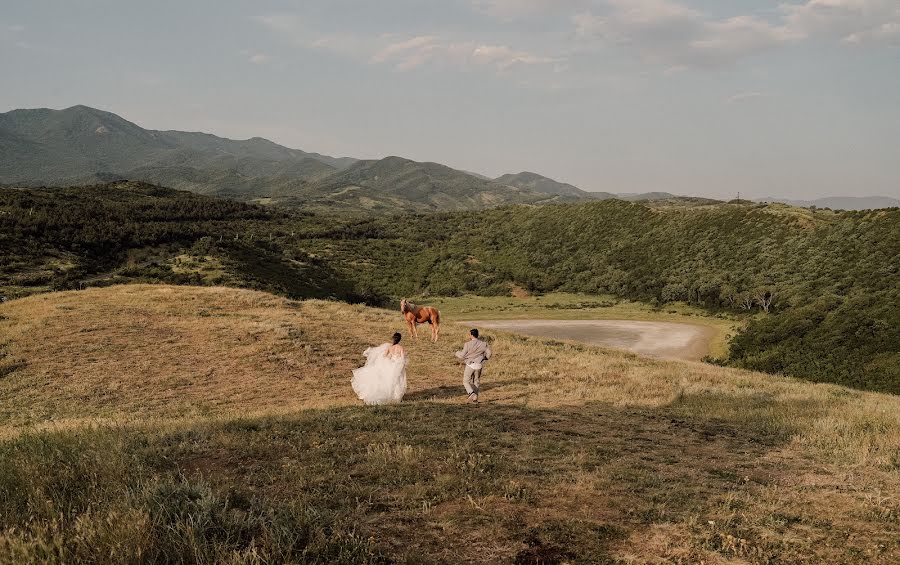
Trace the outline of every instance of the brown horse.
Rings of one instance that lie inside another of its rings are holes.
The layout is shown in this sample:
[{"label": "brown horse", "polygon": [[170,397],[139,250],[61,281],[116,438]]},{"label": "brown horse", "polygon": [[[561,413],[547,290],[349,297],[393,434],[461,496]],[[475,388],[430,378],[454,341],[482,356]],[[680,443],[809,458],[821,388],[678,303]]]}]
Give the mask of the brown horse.
[{"label": "brown horse", "polygon": [[414,338],[418,338],[417,329],[417,324],[427,323],[431,324],[431,339],[433,343],[438,340],[440,328],[440,313],[438,309],[431,307],[426,307],[418,306],[404,299],[401,302],[401,312],[406,320],[410,329],[410,333]]}]

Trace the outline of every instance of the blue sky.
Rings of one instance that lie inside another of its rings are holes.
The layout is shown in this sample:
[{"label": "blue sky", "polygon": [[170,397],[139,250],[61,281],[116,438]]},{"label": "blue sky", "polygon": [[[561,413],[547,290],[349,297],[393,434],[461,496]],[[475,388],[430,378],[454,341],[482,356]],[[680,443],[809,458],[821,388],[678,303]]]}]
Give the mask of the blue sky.
[{"label": "blue sky", "polygon": [[25,107],[64,108],[78,103],[110,110],[147,128],[198,130],[236,138],[262,136],[299,149],[365,158],[393,155],[438,162],[489,175],[531,170],[592,190],[631,192],[658,190],[717,197],[754,196],[900,195],[900,0],[377,0],[244,1],[0,0],[0,111]]}]

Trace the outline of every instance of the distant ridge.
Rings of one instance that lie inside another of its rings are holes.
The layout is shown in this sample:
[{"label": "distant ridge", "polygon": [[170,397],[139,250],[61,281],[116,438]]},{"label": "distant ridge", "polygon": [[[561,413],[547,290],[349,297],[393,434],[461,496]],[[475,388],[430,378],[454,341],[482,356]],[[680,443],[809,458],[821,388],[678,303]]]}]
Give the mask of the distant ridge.
[{"label": "distant ridge", "polygon": [[494,179],[498,183],[519,188],[527,189],[548,194],[556,194],[579,198],[594,198],[598,199],[615,198],[613,194],[601,192],[593,193],[585,191],[571,184],[560,182],[550,178],[531,172],[526,171],[515,174],[506,174]]},{"label": "distant ridge", "polygon": [[889,197],[880,196],[852,197],[839,196],[835,197],[827,197],[809,200],[799,200],[771,197],[755,199],[756,202],[775,202],[787,204],[794,206],[808,208],[814,206],[818,208],[828,208],[838,210],[855,210],[878,209],[900,207],[900,199]]},{"label": "distant ridge", "polygon": [[666,192],[648,192],[646,193],[620,193],[616,195],[620,199],[628,201],[659,200],[665,200],[679,197],[674,194]]},{"label": "distant ridge", "polygon": [[259,202],[368,211],[433,211],[477,209],[507,204],[541,204],[577,201],[594,197],[578,188],[531,174],[528,182],[512,179],[509,184],[435,163],[420,163],[398,157],[364,161],[292,149],[257,136],[246,140],[233,140],[201,132],[147,130],[113,113],[79,105],[62,110],[24,109],[0,114],[0,185],[17,186],[55,185],[60,186],[85,185],[127,179],[152,183],[193,192]]},{"label": "distant ridge", "polygon": [[83,184],[116,177],[169,183],[176,187],[207,193],[216,193],[218,184],[226,171],[233,172],[235,189],[240,190],[255,177],[287,175],[300,178],[315,178],[356,161],[352,159],[335,158],[288,148],[259,137],[243,140],[233,140],[198,132],[147,130],[113,113],[80,105],[62,110],[41,109],[15,110],[0,115],[0,145],[4,150],[0,160],[0,182],[8,184]]},{"label": "distant ridge", "polygon": [[507,204],[541,204],[577,201],[588,197],[575,194],[557,194],[513,186],[487,179],[437,163],[415,161],[395,156],[378,160],[360,161],[309,186],[303,196],[313,203],[341,208],[359,208],[388,211],[446,211],[487,208]]},{"label": "distant ridge", "polygon": [[[510,204],[551,204],[615,198],[659,207],[676,206],[704,206],[722,202],[714,199],[674,195],[668,192],[627,193],[593,192],[527,170],[493,178],[435,163],[413,161],[396,156],[364,161],[289,148],[260,137],[237,141],[202,132],[148,130],[111,112],[80,105],[64,109],[19,109],[0,114],[0,186],[77,186],[129,179],[205,194],[262,203],[371,212],[420,212],[480,209]],[[754,200],[758,202],[778,202],[794,206],[854,210],[900,207],[900,199],[885,196],[839,197],[805,200],[771,197]]]}]

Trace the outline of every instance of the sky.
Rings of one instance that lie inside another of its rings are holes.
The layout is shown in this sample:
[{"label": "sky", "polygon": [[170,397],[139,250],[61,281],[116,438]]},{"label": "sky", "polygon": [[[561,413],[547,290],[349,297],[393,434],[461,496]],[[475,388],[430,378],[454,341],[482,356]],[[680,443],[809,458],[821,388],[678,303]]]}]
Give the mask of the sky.
[{"label": "sky", "polygon": [[594,191],[625,192],[664,191],[717,198],[774,196],[795,198],[878,195],[900,197],[900,0],[280,0],[56,0],[0,1],[0,110],[86,105],[114,112],[146,128],[203,131],[230,138],[264,137],[290,147],[338,156],[378,158],[390,155],[437,162],[490,176],[529,170]]}]

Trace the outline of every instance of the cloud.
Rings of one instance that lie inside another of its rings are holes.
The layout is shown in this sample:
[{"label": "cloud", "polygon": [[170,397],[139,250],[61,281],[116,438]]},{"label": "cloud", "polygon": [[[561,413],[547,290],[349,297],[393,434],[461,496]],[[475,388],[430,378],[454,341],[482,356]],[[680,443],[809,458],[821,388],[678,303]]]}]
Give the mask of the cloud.
[{"label": "cloud", "polygon": [[879,42],[894,42],[900,40],[900,4],[895,0],[810,0],[802,5],[782,4],[780,9],[787,24],[797,32],[809,37],[835,38],[848,43]]},{"label": "cloud", "polygon": [[720,20],[714,20],[701,12],[668,0],[607,0],[605,14],[582,13],[573,17],[576,37],[584,39],[599,39],[606,43],[626,46],[637,51],[643,59],[651,63],[664,65],[672,69],[695,67],[715,67],[729,64],[746,57],[798,39],[792,31],[784,26],[776,25],[752,16],[742,15]]},{"label": "cloud", "polygon": [[275,13],[255,16],[252,19],[283,38],[289,43],[302,48],[326,50],[348,57],[363,58],[378,48],[373,38],[347,33],[322,33],[307,25],[305,21],[295,14],[287,13]]},{"label": "cloud", "polygon": [[527,16],[560,16],[571,21],[575,42],[555,43],[554,53],[548,54],[535,46],[543,39],[523,34],[517,47],[507,40],[472,38],[465,31],[398,35],[347,31],[327,32],[309,27],[299,16],[287,12],[256,16],[257,21],[294,44],[305,48],[323,50],[372,64],[389,66],[399,71],[408,71],[429,66],[449,67],[466,70],[481,68],[502,72],[514,69],[547,67],[559,72],[580,58],[602,48],[614,47],[635,54],[640,59],[669,73],[692,69],[714,69],[732,66],[751,57],[805,41],[820,40],[853,44],[900,43],[900,2],[896,0],[805,0],[788,4],[785,0],[775,9],[764,14],[738,13],[728,16],[713,16],[680,0],[466,0],[475,10],[503,20]]},{"label": "cloud", "polygon": [[583,9],[590,4],[590,0],[471,0],[471,4],[476,10],[501,20],[508,20],[552,11],[556,12],[577,9]]},{"label": "cloud", "polygon": [[425,62],[430,54],[432,53],[439,47],[438,40],[435,36],[418,36],[412,38],[390,44],[380,50],[372,57],[372,61],[378,63],[384,63],[399,59],[411,69]]},{"label": "cloud", "polygon": [[18,43],[22,43],[20,38],[25,30],[25,26],[20,24],[4,24],[0,23],[0,41],[5,40],[14,41]]},{"label": "cloud", "polygon": [[27,29],[25,25],[19,24],[6,24],[0,23],[0,45],[9,45],[17,49],[49,53],[57,52],[57,49],[41,43],[34,43],[30,40],[32,34],[25,33]]},{"label": "cloud", "polygon": [[286,34],[295,35],[301,33],[305,30],[302,19],[295,14],[283,13],[270,14],[255,16],[252,18],[266,27],[274,31]]},{"label": "cloud", "polygon": [[647,62],[665,66],[671,70],[728,66],[758,53],[811,39],[837,39],[847,43],[900,41],[900,4],[895,0],[811,0],[798,4],[781,4],[772,20],[745,13],[718,19],[673,0],[606,0],[595,4],[595,10],[572,15],[575,37],[584,40],[598,40],[607,45],[616,45],[634,50]]},{"label": "cloud", "polygon": [[478,67],[487,67],[502,71],[518,66],[547,65],[560,62],[560,59],[537,55],[524,51],[514,49],[508,46],[467,41],[456,42],[444,40],[436,36],[418,36],[388,44],[376,53],[372,58],[373,63],[391,63],[398,71],[408,71],[427,64],[457,67],[463,69]]},{"label": "cloud", "polygon": [[772,98],[773,95],[762,92],[742,92],[728,97],[725,101],[726,104],[735,104],[748,101],[768,98]]},{"label": "cloud", "polygon": [[271,59],[268,55],[262,53],[258,53],[252,55],[248,57],[248,62],[259,65],[267,63]]},{"label": "cloud", "polygon": [[545,65],[560,65],[562,58],[541,55],[502,44],[474,40],[450,38],[437,35],[421,35],[405,37],[394,34],[371,35],[344,33],[316,33],[309,29],[299,17],[288,14],[256,16],[255,20],[297,45],[307,48],[329,51],[349,58],[361,60],[377,65],[391,65],[396,71],[409,71],[429,65],[467,70],[478,68],[491,69],[499,72],[508,71],[514,68]]}]

